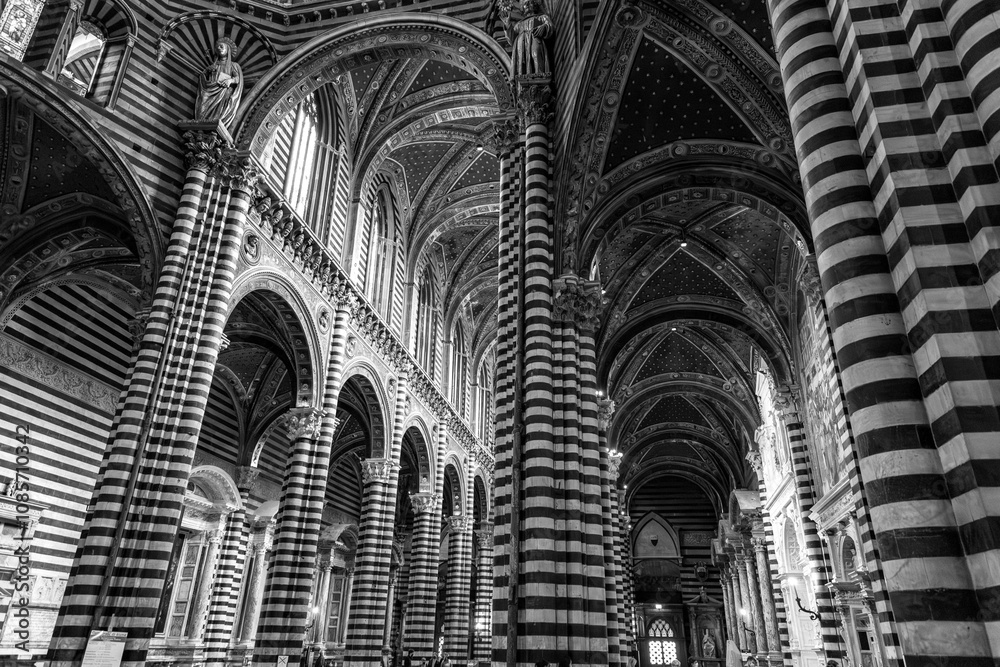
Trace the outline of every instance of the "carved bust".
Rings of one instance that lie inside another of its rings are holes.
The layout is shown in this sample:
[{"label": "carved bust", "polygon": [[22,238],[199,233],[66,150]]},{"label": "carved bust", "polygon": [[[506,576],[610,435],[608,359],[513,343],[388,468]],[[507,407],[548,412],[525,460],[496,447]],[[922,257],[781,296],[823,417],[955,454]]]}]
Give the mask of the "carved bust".
[{"label": "carved bust", "polygon": [[231,40],[224,38],[216,42],[214,52],[215,60],[200,74],[194,119],[198,121],[220,121],[226,128],[234,121],[241,98],[244,84],[242,71],[239,65],[234,61],[235,45]]}]

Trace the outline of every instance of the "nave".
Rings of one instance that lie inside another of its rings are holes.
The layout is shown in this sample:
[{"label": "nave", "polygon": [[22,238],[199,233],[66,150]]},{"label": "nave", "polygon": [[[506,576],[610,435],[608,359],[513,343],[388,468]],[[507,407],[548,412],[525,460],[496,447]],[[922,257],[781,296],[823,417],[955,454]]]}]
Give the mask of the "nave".
[{"label": "nave", "polygon": [[999,430],[996,226],[1000,186],[1000,13],[991,0],[162,0],[0,0],[0,659],[55,667],[420,666],[424,661],[462,666],[737,667],[986,667],[997,662],[996,438]]}]

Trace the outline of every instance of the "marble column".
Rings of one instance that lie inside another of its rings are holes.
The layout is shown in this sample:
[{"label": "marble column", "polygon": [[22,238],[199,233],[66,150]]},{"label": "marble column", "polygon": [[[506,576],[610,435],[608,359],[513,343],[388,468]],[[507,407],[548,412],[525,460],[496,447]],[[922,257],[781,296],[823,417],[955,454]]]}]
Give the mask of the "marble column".
[{"label": "marble column", "polygon": [[256,631],[259,619],[267,567],[268,555],[273,545],[273,533],[274,525],[273,521],[268,523],[265,529],[254,537],[252,547],[253,554],[252,563],[252,569],[249,575],[246,593],[246,610],[244,614],[244,622],[240,634],[241,643],[249,642],[252,644],[256,636]]},{"label": "marble column", "polygon": [[227,514],[219,519],[220,526],[207,534],[208,547],[205,553],[202,566],[203,570],[198,582],[198,589],[192,604],[192,611],[195,621],[192,635],[201,642],[205,641],[205,633],[212,597],[212,591],[215,584],[218,567],[219,553],[222,540],[222,526],[227,524],[229,518]]},{"label": "marble column", "polygon": [[735,614],[737,629],[737,642],[742,652],[751,652],[750,636],[746,631],[746,627],[749,616],[749,605],[746,595],[746,581],[745,570],[740,566],[738,558],[734,558],[732,578],[735,602]]},{"label": "marble column", "polygon": [[447,519],[449,533],[448,572],[446,587],[445,636],[444,650],[452,660],[461,663],[467,659],[469,636],[469,620],[472,549],[471,545],[473,521],[471,516],[464,514],[456,514]]},{"label": "marble column", "polygon": [[411,571],[405,624],[406,630],[402,643],[403,655],[413,649],[416,661],[430,658],[434,651],[435,618],[436,612],[438,568],[441,538],[440,493],[422,492],[410,495],[412,509],[415,515],[411,548]]},{"label": "marble column", "polygon": [[491,659],[491,615],[493,588],[493,526],[488,523],[482,523],[475,533],[478,549],[477,583],[476,588],[477,592],[476,611],[473,625],[474,639],[473,657],[478,664],[488,663]]},{"label": "marble column", "polygon": [[781,649],[778,639],[778,623],[768,560],[767,543],[763,537],[756,537],[751,540],[756,559],[756,565],[759,585],[763,619],[766,633],[770,662],[781,661]]},{"label": "marble column", "polygon": [[756,561],[752,551],[748,550],[741,557],[741,567],[746,571],[747,579],[747,597],[749,598],[756,652],[759,659],[767,660],[768,646],[760,595],[760,584],[758,580]]}]

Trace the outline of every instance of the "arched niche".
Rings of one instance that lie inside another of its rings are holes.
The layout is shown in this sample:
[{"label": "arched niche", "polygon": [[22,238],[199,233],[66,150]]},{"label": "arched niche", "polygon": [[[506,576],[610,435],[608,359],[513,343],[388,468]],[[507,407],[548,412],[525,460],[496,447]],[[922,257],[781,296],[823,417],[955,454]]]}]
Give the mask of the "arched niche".
[{"label": "arched niche", "polygon": [[676,532],[665,519],[656,514],[649,513],[637,525],[633,534],[633,556],[635,560],[648,559],[677,560],[681,558],[679,542]]}]

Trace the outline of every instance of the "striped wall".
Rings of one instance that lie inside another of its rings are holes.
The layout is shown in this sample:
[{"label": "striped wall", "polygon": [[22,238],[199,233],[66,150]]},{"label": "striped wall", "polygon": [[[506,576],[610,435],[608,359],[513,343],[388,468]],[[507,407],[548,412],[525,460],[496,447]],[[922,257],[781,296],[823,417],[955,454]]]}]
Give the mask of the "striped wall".
[{"label": "striped wall", "polygon": [[[54,617],[45,622],[43,607],[60,603],[112,422],[113,412],[126,376],[132,345],[127,323],[132,318],[128,308],[91,285],[65,284],[41,292],[18,309],[0,332],[0,455],[0,473],[5,483],[15,475],[15,431],[20,426],[30,430],[27,478],[29,485],[29,501],[44,508],[31,543],[32,600],[39,623],[32,628],[30,647],[43,653],[53,630]],[[19,653],[13,644],[19,639],[5,631],[0,647],[0,655]]]}]

